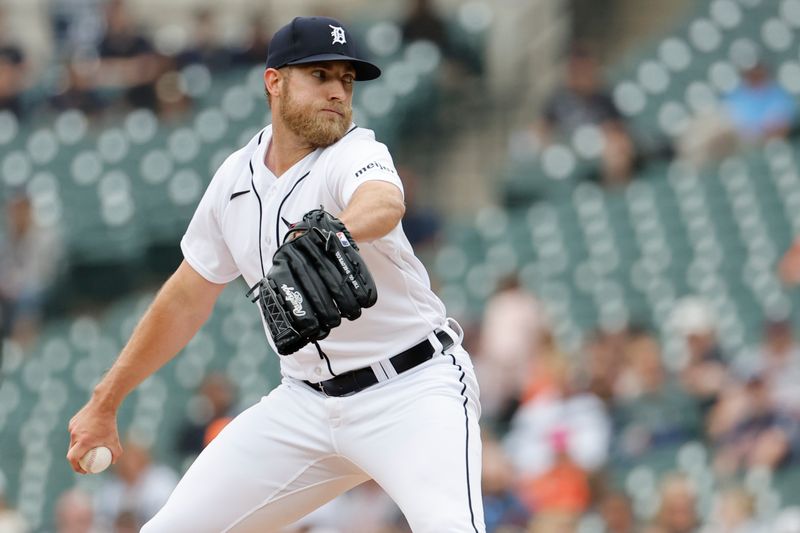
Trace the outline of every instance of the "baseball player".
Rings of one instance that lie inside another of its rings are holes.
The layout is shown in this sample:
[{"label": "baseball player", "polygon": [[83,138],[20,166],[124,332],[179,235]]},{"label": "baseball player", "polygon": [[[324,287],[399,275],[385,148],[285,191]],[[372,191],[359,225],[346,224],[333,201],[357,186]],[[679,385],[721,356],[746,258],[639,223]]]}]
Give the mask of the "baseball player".
[{"label": "baseball player", "polygon": [[334,18],[297,18],[276,32],[270,45],[264,82],[274,121],[226,159],[213,177],[181,242],[184,260],[160,291],[111,369],[97,385],[87,404],[69,421],[70,445],[67,457],[75,471],[83,473],[78,460],[94,446],[108,445],[115,459],[122,453],[117,432],[116,413],[125,396],[181,350],[207,319],[224,286],[242,276],[248,284],[273,349],[280,354],[282,383],[226,426],[192,464],[164,507],[142,530],[148,533],[275,532],[340,494],[373,478],[401,508],[414,532],[485,532],[480,489],[481,459],[478,390],[470,358],[461,345],[463,333],[430,288],[428,275],[408,244],[400,222],[404,212],[403,187],[386,146],[376,141],[373,132],[351,123],[351,105],[355,81],[376,79],[380,68],[359,57],[350,33]]}]

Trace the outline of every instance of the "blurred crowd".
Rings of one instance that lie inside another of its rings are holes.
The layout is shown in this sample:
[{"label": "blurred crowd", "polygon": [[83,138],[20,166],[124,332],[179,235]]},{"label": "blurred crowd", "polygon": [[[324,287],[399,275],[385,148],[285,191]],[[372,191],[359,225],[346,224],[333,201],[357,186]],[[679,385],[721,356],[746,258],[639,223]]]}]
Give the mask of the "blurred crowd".
[{"label": "blurred crowd", "polygon": [[[572,532],[592,512],[601,525],[598,531],[618,533],[762,532],[782,530],[757,513],[757,494],[748,490],[748,476],[778,474],[800,467],[800,397],[796,385],[800,376],[800,348],[787,317],[766,317],[761,342],[749,354],[725,354],[718,339],[715,315],[709,303],[691,295],[677,301],[665,330],[678,339],[683,353],[675,362],[664,357],[664,339],[643,325],[631,325],[612,331],[599,329],[588,336],[579,354],[564,353],[555,342],[545,314],[533,295],[509,279],[489,302],[473,349],[481,385],[486,446],[484,458],[484,484],[488,531]],[[659,482],[651,496],[647,479],[625,477],[644,465]],[[705,510],[701,503],[701,488],[711,482],[716,499]],[[698,461],[681,465],[680,451],[690,449],[702,454]]]},{"label": "blurred crowd", "polygon": [[562,79],[543,103],[541,115],[530,127],[530,131],[516,136],[526,141],[512,144],[513,156],[524,159],[541,152],[555,143],[573,146],[578,153],[595,161],[587,177],[607,187],[617,187],[628,183],[649,161],[678,158],[698,166],[717,161],[738,151],[762,144],[771,138],[784,138],[796,133],[798,124],[798,106],[793,96],[775,80],[768,64],[754,55],[736,59],[736,65],[739,69],[739,83],[733,91],[720,95],[718,102],[710,101],[687,122],[680,135],[660,133],[638,127],[632,119],[622,111],[603,75],[600,63],[587,44],[578,42],[570,48],[565,58]]},{"label": "blurred crowd", "polygon": [[[636,322],[614,330],[598,329],[588,334],[579,353],[567,353],[558,343],[546,311],[534,295],[513,276],[501,282],[465,341],[474,359],[481,387],[484,439],[483,492],[488,533],[571,533],[590,516],[603,533],[758,533],[792,531],[764,518],[748,479],[800,470],[800,343],[787,316],[764,317],[762,341],[749,354],[727,354],[721,346],[715,316],[709,303],[691,295],[675,303],[670,323],[659,329]],[[271,28],[264,16],[254,16],[246,43],[235,48],[220,42],[211,11],[196,12],[188,44],[167,55],[136,25],[123,0],[54,0],[50,15],[57,52],[57,75],[48,83],[32,74],[23,48],[0,35],[0,107],[24,120],[53,111],[79,109],[95,120],[124,109],[148,108],[167,121],[192,107],[180,70],[200,64],[215,72],[264,62]],[[699,165],[772,138],[791,136],[797,128],[797,101],[774,80],[769,65],[754,57],[740,64],[740,85],[690,125],[681,139],[644,139],[618,106],[589,47],[577,44],[567,55],[563,78],[530,128],[531,153],[591,132],[600,140],[594,179],[609,187],[624,185],[651,159],[680,157]],[[126,453],[92,491],[79,485],[61,494],[53,513],[58,533],[134,532],[165,502],[179,475],[239,410],[235,386],[225,374],[210,373],[199,386],[184,424],[167,439],[181,468],[171,469],[154,449],[131,434],[124,445]],[[29,197],[18,190],[4,199],[4,221],[0,235],[0,334],[24,346],[32,342],[41,323],[48,294],[54,291],[65,253],[60,235],[36,223]],[[290,532],[401,533],[409,531],[399,510],[374,483],[366,483],[327,505],[292,527]],[[414,205],[417,179],[411,169],[402,169],[410,206],[403,224],[416,250],[435,247],[442,222],[437,212]],[[444,24],[426,0],[416,0],[401,26],[404,40],[424,38],[436,43],[453,61],[461,60],[448,42]],[[0,533],[28,532],[23,516],[5,501],[6,485],[0,473]],[[788,286],[800,283],[800,239],[780,263],[780,276]],[[687,449],[700,455],[691,469],[677,467],[676,456]],[[681,358],[666,358],[664,331],[680,343]],[[711,482],[713,501],[702,500]]]},{"label": "blurred crowd", "polygon": [[[23,119],[66,109],[78,109],[96,121],[110,112],[140,108],[150,109],[163,120],[173,119],[191,106],[191,89],[179,73],[188,66],[201,65],[217,73],[263,62],[267,53],[270,31],[269,23],[263,15],[257,14],[250,19],[247,36],[240,44],[230,45],[223,42],[212,11],[205,8],[196,11],[188,24],[186,43],[158,47],[132,16],[124,0],[60,0],[50,3],[50,18],[54,51],[52,66],[33,72],[21,44],[8,40],[10,32],[0,31],[0,110],[8,110]],[[0,30],[10,24],[0,10]]]},{"label": "blurred crowd", "polygon": [[[799,531],[795,515],[778,515],[784,526],[759,513],[758,494],[747,479],[800,470],[800,346],[786,317],[766,317],[761,342],[750,351],[735,357],[722,349],[712,306],[691,295],[677,301],[665,330],[680,341],[681,356],[671,360],[664,356],[664,339],[647,327],[632,324],[615,330],[598,329],[587,336],[579,353],[567,353],[559,347],[542,304],[513,276],[502,281],[486,306],[483,318],[469,331],[465,341],[473,355],[482,390],[483,466],[483,500],[488,533],[572,533],[592,519],[595,531],[607,533],[755,533]],[[125,453],[92,491],[76,486],[61,494],[53,513],[57,533],[134,532],[160,508],[177,482],[179,475],[240,409],[235,384],[222,372],[208,373],[188,405],[186,420],[169,439],[172,455],[181,458],[181,467],[173,469],[155,459],[149,447],[131,434],[124,444]],[[375,483],[367,483],[338,498],[287,529],[285,533],[408,533],[408,528],[398,508]],[[0,499],[0,533],[28,531],[21,516]],[[797,269],[785,263],[781,270],[784,275]],[[792,249],[784,261],[794,260]]]},{"label": "blurred crowd", "polygon": [[[138,23],[125,0],[55,0],[49,3],[49,26],[52,45],[52,58],[45,68],[33,69],[22,44],[11,37],[10,22],[0,6],[0,111],[5,110],[24,120],[70,109],[80,110],[94,122],[117,112],[142,108],[151,110],[163,121],[174,120],[191,108],[194,94],[193,77],[185,75],[187,67],[202,66],[213,77],[241,67],[262,64],[266,59],[271,31],[279,24],[263,10],[248,15],[244,37],[232,43],[223,39],[217,13],[209,8],[199,7],[176,32],[162,32],[161,38]],[[405,13],[398,23],[401,40],[407,43],[424,39],[436,45],[443,56],[446,78],[457,72],[460,79],[465,74],[478,74],[482,68],[479,54],[453,37],[443,17],[430,0],[408,0]]]},{"label": "blurred crowd", "polygon": [[41,322],[46,300],[61,269],[64,252],[62,240],[56,229],[38,224],[35,218],[31,200],[23,191],[17,191],[10,195],[3,205],[4,218],[0,233],[0,339],[10,338],[24,347],[28,347],[35,338]]}]

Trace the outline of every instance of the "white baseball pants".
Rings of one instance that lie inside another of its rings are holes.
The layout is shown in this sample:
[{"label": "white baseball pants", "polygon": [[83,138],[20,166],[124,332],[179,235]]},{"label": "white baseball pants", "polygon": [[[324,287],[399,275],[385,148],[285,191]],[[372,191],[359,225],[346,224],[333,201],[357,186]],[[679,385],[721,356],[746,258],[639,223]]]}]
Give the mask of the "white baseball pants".
[{"label": "white baseball pants", "polygon": [[282,384],[256,404],[235,418],[197,458],[160,512],[140,530],[144,533],[167,533],[274,532],[291,523],[340,494],[372,477],[400,507],[415,533],[481,533],[485,532],[481,495],[481,459],[479,390],[468,354],[458,346],[398,376],[347,397],[327,397],[296,380],[285,378]]}]

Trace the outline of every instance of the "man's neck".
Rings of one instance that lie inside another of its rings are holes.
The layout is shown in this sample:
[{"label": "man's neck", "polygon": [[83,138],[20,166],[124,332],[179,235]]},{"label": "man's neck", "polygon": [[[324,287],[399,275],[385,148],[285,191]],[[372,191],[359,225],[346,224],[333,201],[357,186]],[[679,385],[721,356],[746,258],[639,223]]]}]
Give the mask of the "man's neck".
[{"label": "man's neck", "polygon": [[279,177],[299,161],[316,149],[306,141],[289,130],[280,123],[273,123],[273,128],[271,142],[265,154],[264,161],[267,168],[277,177]]}]

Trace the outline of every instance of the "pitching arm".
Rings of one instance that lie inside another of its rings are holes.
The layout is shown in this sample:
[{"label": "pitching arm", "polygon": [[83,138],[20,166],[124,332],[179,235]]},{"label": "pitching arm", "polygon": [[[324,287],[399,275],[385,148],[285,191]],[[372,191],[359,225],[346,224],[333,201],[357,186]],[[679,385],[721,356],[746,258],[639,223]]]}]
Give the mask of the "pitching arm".
[{"label": "pitching arm", "polygon": [[402,193],[396,185],[385,181],[373,180],[361,184],[354,193],[348,205],[339,217],[348,229],[356,242],[367,242],[378,239],[386,235],[399,224],[405,212],[405,206]]},{"label": "pitching arm", "polygon": [[68,427],[70,434],[70,448],[66,456],[75,471],[84,473],[78,462],[83,454],[93,447],[103,445],[110,447],[115,461],[122,451],[117,431],[116,418],[117,411],[125,397],[137,386],[175,356],[189,341],[207,320],[219,295],[225,286],[207,281],[184,261],[164,285],[134,331],[130,339],[111,368],[95,388],[89,401],[71,420]]}]

